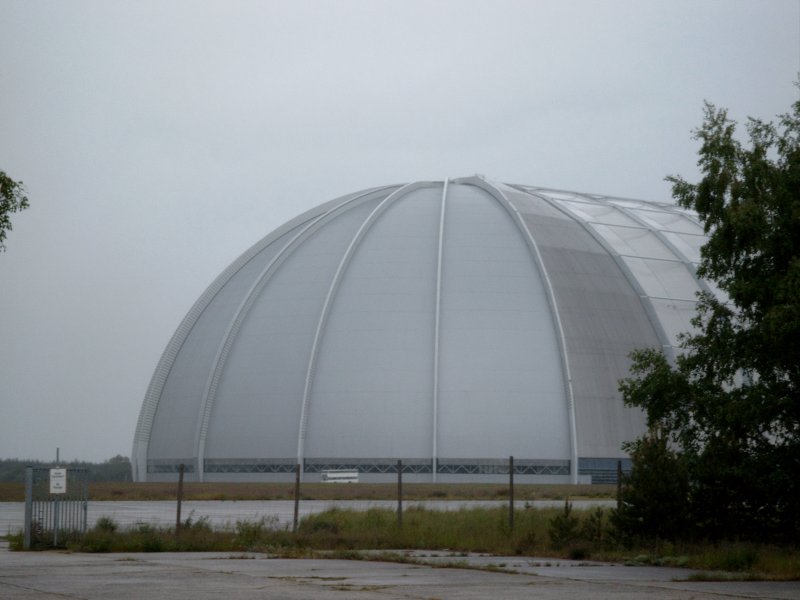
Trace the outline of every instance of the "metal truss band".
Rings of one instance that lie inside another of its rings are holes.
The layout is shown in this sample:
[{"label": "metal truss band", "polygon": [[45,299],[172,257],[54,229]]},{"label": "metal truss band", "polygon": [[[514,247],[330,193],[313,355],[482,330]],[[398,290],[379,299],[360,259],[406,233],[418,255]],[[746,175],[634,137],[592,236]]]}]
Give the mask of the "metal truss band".
[{"label": "metal truss band", "polygon": [[[454,460],[441,461],[437,466],[437,471],[442,474],[465,475],[509,475],[509,460],[462,461]],[[560,461],[556,460],[548,461],[520,460],[514,458],[514,475],[548,475],[567,476],[571,475],[570,462],[566,460]]]},{"label": "metal truss band", "polygon": [[[410,474],[485,475],[509,475],[509,461],[505,459],[480,459],[460,458],[446,459],[435,461],[431,459],[407,458],[402,460],[402,472]],[[390,474],[398,472],[398,460],[393,458],[359,459],[310,457],[303,460],[302,467],[304,473],[321,473],[325,471],[342,469],[355,470],[362,474]],[[239,473],[290,474],[295,472],[296,466],[294,459],[246,459],[208,459],[204,461],[203,470],[206,474]],[[514,474],[523,475],[569,476],[573,472],[569,460],[536,460],[514,459]],[[174,460],[149,460],[147,466],[147,472],[153,474],[178,474],[181,464],[185,464],[185,473],[196,473],[193,462]],[[581,469],[582,473],[591,471],[591,464]],[[604,464],[601,468],[610,469]],[[612,459],[594,459],[607,461]]]},{"label": "metal truss band", "polygon": [[578,471],[581,476],[590,476],[592,484],[613,484],[617,483],[618,477],[618,465],[621,469],[624,474],[629,474],[632,469],[632,460],[629,458],[602,458],[580,457],[578,464]]}]

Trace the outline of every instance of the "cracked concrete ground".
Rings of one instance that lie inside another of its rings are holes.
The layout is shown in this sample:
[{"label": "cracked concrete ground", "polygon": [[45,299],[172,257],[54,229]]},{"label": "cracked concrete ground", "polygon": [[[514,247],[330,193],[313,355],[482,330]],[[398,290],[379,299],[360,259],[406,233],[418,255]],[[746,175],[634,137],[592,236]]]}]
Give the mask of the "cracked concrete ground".
[{"label": "cracked concrete ground", "polygon": [[[494,557],[479,555],[457,556],[439,552],[414,552],[415,559],[433,563],[429,565],[338,560],[276,559],[260,554],[222,553],[187,553],[73,554],[61,552],[10,552],[5,544],[0,547],[0,598],[11,600],[48,599],[220,599],[330,599],[387,600],[400,599],[439,600],[460,599],[613,599],[722,599],[727,598],[800,599],[800,584],[793,582],[686,582],[690,570],[659,567],[629,567],[610,564],[513,557]],[[457,568],[452,565],[500,569],[508,572]],[[450,564],[450,568],[434,567],[436,562]]]}]

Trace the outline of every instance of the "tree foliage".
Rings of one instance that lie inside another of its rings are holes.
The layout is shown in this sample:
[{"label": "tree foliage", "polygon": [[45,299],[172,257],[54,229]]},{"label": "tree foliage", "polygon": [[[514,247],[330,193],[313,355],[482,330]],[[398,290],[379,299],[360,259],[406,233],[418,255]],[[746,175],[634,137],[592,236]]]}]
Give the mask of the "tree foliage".
[{"label": "tree foliage", "polygon": [[[131,465],[128,456],[117,455],[101,463],[95,463],[75,460],[62,463],[60,466],[76,468],[86,468],[89,472],[89,480],[93,482],[98,481],[131,481]],[[25,482],[25,471],[27,466],[46,467],[56,466],[50,462],[12,458],[13,459],[0,459],[0,482]]]},{"label": "tree foliage", "polygon": [[662,432],[656,430],[626,446],[636,467],[628,477],[627,486],[619,507],[612,517],[613,524],[631,537],[651,537],[662,539],[686,536],[690,527],[690,521],[686,511],[686,499],[689,493],[686,461],[684,456],[670,447],[669,440]]},{"label": "tree foliage", "polygon": [[11,214],[28,208],[29,204],[28,198],[25,194],[22,182],[13,181],[4,171],[0,170],[0,252],[6,249],[4,242],[7,234],[12,228],[10,217]]},{"label": "tree foliage", "polygon": [[[684,352],[672,366],[657,350],[636,351],[631,376],[619,385],[627,404],[645,408],[651,432],[657,431],[673,447],[685,468],[677,489],[686,489],[681,510],[692,522],[682,535],[715,538],[731,537],[795,541],[800,539],[800,302],[800,101],[775,124],[750,119],[746,127],[748,142],[743,144],[736,136],[736,126],[725,110],[706,104],[704,124],[694,133],[701,144],[698,163],[703,178],[696,184],[672,176],[673,195],[681,206],[697,211],[709,238],[702,251],[698,275],[715,282],[727,298],[702,293],[693,323],[697,332],[683,336]],[[653,467],[661,457],[634,453],[634,478],[625,493],[630,501],[623,509],[647,510],[634,496],[653,483],[635,481],[636,471]],[[645,448],[649,438],[642,438],[632,448]]]}]

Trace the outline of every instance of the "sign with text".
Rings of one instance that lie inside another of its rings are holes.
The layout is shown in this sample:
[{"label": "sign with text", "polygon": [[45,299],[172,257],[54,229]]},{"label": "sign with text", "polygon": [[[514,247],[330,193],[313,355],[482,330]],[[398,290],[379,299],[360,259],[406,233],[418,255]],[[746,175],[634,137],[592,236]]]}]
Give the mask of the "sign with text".
[{"label": "sign with text", "polygon": [[67,490],[67,468],[54,468],[50,470],[50,494],[64,494]]}]

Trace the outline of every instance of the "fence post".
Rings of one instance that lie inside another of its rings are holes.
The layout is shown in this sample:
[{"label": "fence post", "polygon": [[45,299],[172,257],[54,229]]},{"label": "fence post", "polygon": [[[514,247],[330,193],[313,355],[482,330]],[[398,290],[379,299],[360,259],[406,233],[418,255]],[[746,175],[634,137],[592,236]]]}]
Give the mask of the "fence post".
[{"label": "fence post", "polygon": [[510,531],[513,531],[514,527],[514,459],[512,455],[509,458],[509,523]]},{"label": "fence post", "polygon": [[402,502],[403,498],[402,479],[402,470],[403,472],[402,460],[398,460],[397,465],[397,471],[398,475],[397,484],[398,508],[397,509],[397,519],[398,527],[402,527],[403,521],[403,506]]},{"label": "fence post", "polygon": [[59,496],[55,495],[53,502],[53,547],[58,547],[58,534],[60,525],[59,512],[60,512],[59,505]]},{"label": "fence post", "polygon": [[82,533],[85,534],[87,529],[88,511],[88,470],[84,473],[83,488],[83,494],[82,517]]},{"label": "fence post", "polygon": [[301,466],[298,462],[296,465],[296,472],[294,494],[294,505],[293,528],[293,532],[296,532],[298,527],[299,513],[300,480],[300,468]]},{"label": "fence post", "polygon": [[33,467],[27,465],[25,473],[25,516],[23,549],[30,550],[31,542],[33,511]]},{"label": "fence post", "polygon": [[622,482],[623,476],[622,465],[622,461],[618,459],[617,464],[617,510],[621,509],[620,508],[622,493]]},{"label": "fence post", "polygon": [[181,508],[183,492],[183,487],[185,466],[182,462],[179,466],[179,475],[177,497],[177,502],[176,525],[175,531],[176,539],[179,538],[181,526]]}]

